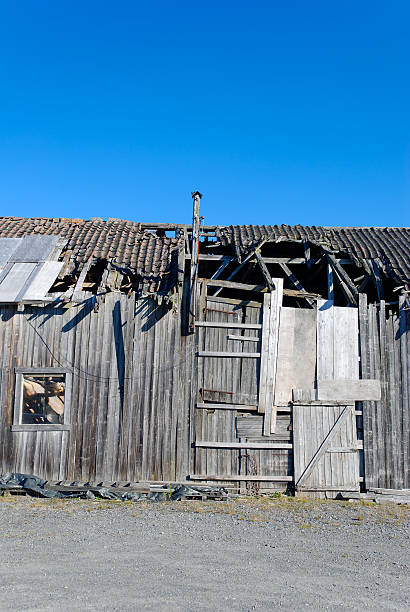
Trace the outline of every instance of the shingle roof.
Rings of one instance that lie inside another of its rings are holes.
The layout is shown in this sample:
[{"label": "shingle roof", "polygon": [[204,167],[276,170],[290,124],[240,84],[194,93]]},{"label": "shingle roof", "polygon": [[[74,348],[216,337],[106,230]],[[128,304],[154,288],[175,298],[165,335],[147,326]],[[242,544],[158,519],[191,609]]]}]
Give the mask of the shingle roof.
[{"label": "shingle roof", "polygon": [[111,260],[116,266],[141,275],[144,293],[167,294],[175,284],[177,267],[176,263],[178,248],[178,241],[172,238],[155,236],[152,232],[142,231],[139,223],[115,219],[103,220],[98,218],[89,220],[58,218],[32,218],[0,217],[0,237],[21,237],[32,234],[58,235],[66,239],[67,243],[62,253],[72,264],[81,266],[85,261],[103,259]]},{"label": "shingle roof", "polygon": [[283,241],[306,241],[325,246],[336,252],[345,252],[360,264],[367,259],[376,259],[384,272],[400,282],[410,282],[410,228],[384,228],[334,227],[274,225],[249,225],[233,226],[218,227],[216,233],[222,245],[226,246],[230,245],[242,252],[248,250],[250,246],[265,238],[272,242]]}]

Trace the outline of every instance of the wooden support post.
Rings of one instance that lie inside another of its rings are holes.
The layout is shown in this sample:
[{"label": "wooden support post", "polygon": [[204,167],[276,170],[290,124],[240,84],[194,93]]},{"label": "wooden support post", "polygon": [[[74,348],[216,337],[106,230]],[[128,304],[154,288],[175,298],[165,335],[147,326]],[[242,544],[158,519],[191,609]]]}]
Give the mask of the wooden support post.
[{"label": "wooden support post", "polygon": [[199,245],[199,229],[200,221],[199,217],[200,205],[200,201],[203,195],[198,191],[192,192],[193,202],[193,212],[192,235],[191,258],[190,285],[189,325],[189,333],[194,333],[195,329],[195,321],[197,306],[197,289]]},{"label": "wooden support post", "polygon": [[274,403],[276,376],[279,323],[283,292],[283,279],[275,279],[276,291],[264,295],[262,339],[259,392],[258,411],[264,414],[264,435],[271,435],[271,420]]},{"label": "wooden support post", "polygon": [[176,238],[180,241],[178,253],[178,289],[179,299],[181,302],[182,298],[184,281],[185,273],[185,237],[186,231],[180,228],[176,230]]}]

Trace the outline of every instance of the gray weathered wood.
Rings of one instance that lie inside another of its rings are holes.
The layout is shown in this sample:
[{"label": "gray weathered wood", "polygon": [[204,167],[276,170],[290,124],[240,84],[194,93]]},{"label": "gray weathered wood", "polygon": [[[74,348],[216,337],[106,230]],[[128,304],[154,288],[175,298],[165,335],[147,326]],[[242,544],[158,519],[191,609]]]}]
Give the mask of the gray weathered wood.
[{"label": "gray weathered wood", "polygon": [[258,337],[242,336],[230,334],[228,334],[227,339],[230,340],[245,342],[260,342],[260,338]]},{"label": "gray weathered wood", "polygon": [[199,217],[200,207],[200,202],[202,195],[198,191],[192,192],[193,202],[193,211],[192,234],[192,244],[190,278],[190,290],[189,313],[189,329],[192,334],[194,332],[194,328],[197,309],[198,270],[199,240],[199,229],[200,221]]},{"label": "gray weathered wood", "polygon": [[227,329],[262,329],[262,324],[254,323],[239,323],[233,322],[229,323],[217,321],[196,321],[195,326],[198,327],[209,327]]},{"label": "gray weathered wood", "polygon": [[[357,454],[348,451],[358,448],[353,405],[337,405],[328,403],[328,406],[315,404],[303,405],[293,404],[294,468],[295,483],[298,489],[317,491],[331,491],[342,490],[345,486],[350,490],[359,490],[359,464]],[[338,452],[326,453],[330,449],[337,449]],[[347,452],[340,451],[347,448]]]},{"label": "gray weathered wood", "polygon": [[317,380],[317,397],[319,400],[342,401],[354,401],[377,400],[381,400],[381,388],[379,380]]},{"label": "gray weathered wood", "polygon": [[358,317],[358,310],[354,308],[333,307],[328,301],[320,300],[317,306],[317,378],[321,380],[348,379],[359,379]]},{"label": "gray weathered wood", "polygon": [[[282,301],[283,279],[273,279],[276,290],[268,294],[264,298],[261,360],[259,394],[259,402],[258,411],[261,413],[270,412],[274,403],[276,377],[280,312]],[[270,422],[266,428],[266,433],[270,434]]]},{"label": "gray weathered wood", "polygon": [[292,400],[292,388],[313,389],[314,385],[316,369],[316,310],[282,307],[281,312],[279,330],[277,370],[274,402],[276,406],[285,405]]},{"label": "gray weathered wood", "polygon": [[238,404],[210,403],[212,402],[206,403],[202,403],[198,402],[196,405],[196,409],[219,410],[227,410],[250,411],[257,411],[258,407],[255,405]]},{"label": "gray weathered wood", "polygon": [[239,442],[199,441],[195,441],[194,445],[197,447],[210,448],[228,448],[236,449],[240,448],[245,449],[258,449],[262,450],[265,449],[269,450],[280,449],[292,449],[292,444],[287,443],[269,442],[245,442],[247,443]]},{"label": "gray weathered wood", "polygon": [[207,357],[230,358],[258,358],[262,355],[258,352],[251,352],[247,353],[243,352],[236,352],[208,351],[198,351],[198,357]]},{"label": "gray weathered wood", "polygon": [[250,474],[242,475],[241,474],[235,475],[206,475],[190,474],[188,479],[192,480],[217,481],[239,481],[274,482],[292,482],[293,479],[292,476],[273,476],[248,475]]}]

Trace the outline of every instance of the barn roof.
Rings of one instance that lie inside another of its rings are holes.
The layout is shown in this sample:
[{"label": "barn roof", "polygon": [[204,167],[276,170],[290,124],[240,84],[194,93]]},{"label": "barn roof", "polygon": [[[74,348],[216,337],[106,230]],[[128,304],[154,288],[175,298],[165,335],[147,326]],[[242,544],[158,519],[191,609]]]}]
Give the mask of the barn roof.
[{"label": "barn roof", "polygon": [[143,231],[139,223],[114,219],[103,220],[97,217],[89,220],[61,218],[34,218],[0,217],[0,237],[8,237],[18,238],[33,234],[48,235],[59,235],[67,241],[60,258],[64,258],[72,269],[76,267],[81,268],[86,261],[102,259],[110,261],[116,266],[141,276],[144,293],[159,293],[165,295],[174,285],[176,280],[178,240],[162,236],[157,236],[151,232]]},{"label": "barn roof", "polygon": [[336,227],[273,225],[233,225],[225,227],[217,227],[216,235],[223,246],[231,246],[243,253],[247,251],[250,246],[264,239],[271,242],[290,241],[308,241],[326,247],[335,252],[343,252],[349,255],[360,265],[366,260],[376,260],[383,271],[388,275],[400,282],[408,282],[410,278],[410,228],[401,228],[385,227],[381,228],[367,227]]},{"label": "barn roof", "polygon": [[[70,270],[79,270],[86,261],[102,259],[110,261],[118,268],[140,275],[143,293],[168,294],[176,284],[179,240],[144,230],[142,224],[126,220],[93,218],[89,220],[61,218],[34,218],[0,217],[0,237],[19,238],[34,234],[60,236],[67,240],[60,257],[67,263],[60,276]],[[233,248],[238,255],[245,253],[253,245],[265,238],[268,242],[295,241],[300,242],[307,241],[327,248],[334,252],[345,253],[350,256],[360,265],[374,259],[383,271],[397,282],[410,282],[410,228],[335,227],[274,225],[232,225],[215,227],[215,232],[221,246]]]}]

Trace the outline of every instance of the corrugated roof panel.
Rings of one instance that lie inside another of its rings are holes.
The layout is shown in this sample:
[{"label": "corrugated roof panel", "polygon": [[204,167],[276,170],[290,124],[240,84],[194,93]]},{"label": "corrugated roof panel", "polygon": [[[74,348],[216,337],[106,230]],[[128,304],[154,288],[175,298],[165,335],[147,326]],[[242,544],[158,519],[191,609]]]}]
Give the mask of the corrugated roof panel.
[{"label": "corrugated roof panel", "polygon": [[51,261],[45,261],[41,266],[21,299],[25,301],[30,300],[35,301],[44,299],[47,293],[53,284],[59,273],[63,265],[63,262]]},{"label": "corrugated roof panel", "polygon": [[46,261],[52,252],[60,237],[56,235],[30,235],[23,238],[21,243],[8,261],[24,263],[25,262],[39,262]]},{"label": "corrugated roof panel", "polygon": [[13,263],[8,272],[0,283],[0,302],[14,302],[24,287],[30,276],[36,267],[36,263]]},{"label": "corrugated roof panel", "polygon": [[13,254],[16,250],[22,241],[22,238],[0,238],[0,268],[3,268]]}]

